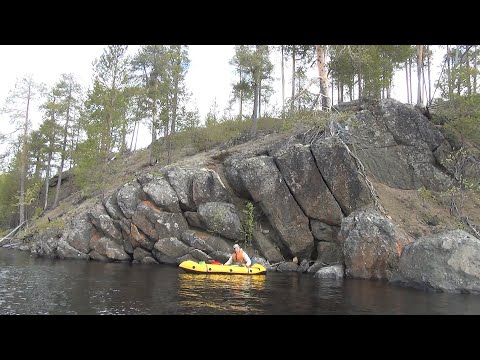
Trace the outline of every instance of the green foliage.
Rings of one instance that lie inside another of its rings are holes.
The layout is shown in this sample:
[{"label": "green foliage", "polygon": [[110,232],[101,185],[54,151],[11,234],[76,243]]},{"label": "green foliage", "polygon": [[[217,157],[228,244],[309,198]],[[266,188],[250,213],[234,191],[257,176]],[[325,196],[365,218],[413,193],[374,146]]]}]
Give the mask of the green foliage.
[{"label": "green foliage", "polygon": [[476,145],[480,147],[480,116],[478,117],[471,117],[459,119],[446,125],[446,128],[453,132],[454,131],[460,135],[460,138],[466,139]]},{"label": "green foliage", "polygon": [[244,209],[242,211],[242,229],[244,233],[245,237],[245,248],[250,247],[251,247],[253,238],[253,232],[255,228],[255,224],[254,211],[255,210],[254,206],[252,202],[247,202]]},{"label": "green foliage", "polygon": [[466,175],[466,168],[469,162],[470,152],[463,148],[458,149],[449,154],[445,160],[446,165],[449,170],[453,173],[453,177],[457,182],[454,188],[458,188],[461,190],[477,190],[480,186],[480,181],[477,179],[469,179]]},{"label": "green foliage", "polygon": [[101,153],[98,152],[96,143],[91,139],[87,139],[86,141],[78,145],[77,149],[74,154],[74,158],[77,165],[73,170],[76,183],[82,191],[91,194],[102,192],[109,188],[111,181],[113,175],[119,172],[120,164],[114,160],[108,161],[105,160]]},{"label": "green foliage", "polygon": [[41,207],[35,207],[34,213],[32,217],[34,219],[38,218],[43,212],[43,208]]},{"label": "green foliage", "polygon": [[[251,126],[251,121],[240,120],[236,119],[224,119],[215,124],[211,124],[204,127],[198,127],[177,133],[173,137],[174,148],[179,148],[189,146],[193,148],[197,151],[205,151],[224,143],[236,143],[237,140],[249,133]],[[258,124],[258,130],[263,131],[277,130],[281,127],[281,122],[279,119],[269,118],[260,118]]]},{"label": "green foliage", "polygon": [[311,111],[305,110],[301,110],[288,113],[282,125],[282,131],[288,131],[299,125],[303,125],[307,127],[315,127],[324,128],[328,122],[330,115],[329,113],[315,110]]},{"label": "green foliage", "polygon": [[61,218],[54,219],[50,221],[46,217],[42,217],[33,222],[31,225],[21,230],[18,234],[18,238],[24,238],[33,235],[37,233],[41,233],[49,229],[64,230],[66,225],[65,221]]},{"label": "green foliage", "polygon": [[459,45],[455,46],[447,46],[448,51],[444,54],[443,65],[445,71],[442,72],[441,77],[437,80],[436,85],[440,90],[440,94],[443,99],[454,100],[459,97],[470,96],[476,92],[474,81],[471,80],[478,76],[478,70],[472,63],[472,59],[478,58],[478,53],[477,46],[467,45]]},{"label": "green foliage", "polygon": [[12,215],[15,211],[15,196],[18,192],[19,187],[18,182],[18,175],[16,171],[11,171],[11,172],[0,174],[0,228],[6,229],[10,229],[10,219]]},{"label": "green foliage", "polygon": [[[335,112],[328,112],[317,110],[303,110],[299,111],[290,112],[287,116],[282,124],[281,131],[288,131],[294,128],[299,126],[303,126],[309,128],[314,128],[323,129],[327,126],[330,121],[334,121],[338,123],[344,123],[346,120],[351,118],[352,112],[343,112],[339,113]],[[350,123],[351,126],[354,126],[355,124]]]},{"label": "green foliage", "polygon": [[[261,102],[267,102],[273,91],[271,86],[273,67],[269,57],[270,49],[268,45],[241,45],[235,47],[235,55],[229,63],[234,66],[235,70],[238,75],[237,82],[233,83],[232,96],[230,104],[238,100],[240,105],[239,113],[239,117],[243,116],[245,104],[250,103],[254,104],[253,118],[257,118],[262,114],[256,113],[261,107]],[[254,121],[253,127],[254,129],[256,124]],[[260,96],[260,102],[258,101]]]},{"label": "green foliage", "polygon": [[418,193],[424,204],[426,200],[427,201],[436,200],[436,199],[432,192],[429,190],[424,186],[423,186],[418,189]]},{"label": "green foliage", "polygon": [[337,45],[333,46],[329,46],[329,52],[330,60],[328,64],[330,74],[335,83],[347,88],[352,99],[352,90],[361,77],[362,96],[372,98],[380,98],[382,90],[389,88],[391,86],[395,70],[401,67],[407,60],[415,55],[415,47],[411,45]]},{"label": "green foliage", "polygon": [[[33,183],[27,189],[24,195],[24,205],[31,205],[34,201],[38,199],[38,195],[42,184],[38,181],[37,181]],[[17,203],[13,205],[16,206],[20,205],[20,198],[19,196],[15,196]]]},{"label": "green foliage", "polygon": [[444,129],[444,134],[450,142],[453,147],[458,150],[461,147],[465,147],[467,141],[472,143],[476,147],[480,149],[480,94],[476,94],[469,96],[458,96],[449,101],[437,100],[432,106],[435,115],[440,118],[445,122]]}]

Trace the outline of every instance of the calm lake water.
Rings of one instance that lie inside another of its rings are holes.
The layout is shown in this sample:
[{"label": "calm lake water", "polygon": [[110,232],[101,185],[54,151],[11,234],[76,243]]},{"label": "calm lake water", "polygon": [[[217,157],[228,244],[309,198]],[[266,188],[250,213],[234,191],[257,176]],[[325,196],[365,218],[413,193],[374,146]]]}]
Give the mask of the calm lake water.
[{"label": "calm lake water", "polygon": [[195,314],[207,315],[246,314],[264,315],[385,314],[480,314],[480,295],[436,293],[391,285],[382,281],[346,279],[341,281],[321,280],[305,274],[272,272],[262,276],[220,275],[210,274],[203,275],[189,274],[174,266],[146,264],[108,263],[92,261],[61,260],[36,257],[27,252],[0,248],[0,315],[15,314],[126,314],[130,315]]}]

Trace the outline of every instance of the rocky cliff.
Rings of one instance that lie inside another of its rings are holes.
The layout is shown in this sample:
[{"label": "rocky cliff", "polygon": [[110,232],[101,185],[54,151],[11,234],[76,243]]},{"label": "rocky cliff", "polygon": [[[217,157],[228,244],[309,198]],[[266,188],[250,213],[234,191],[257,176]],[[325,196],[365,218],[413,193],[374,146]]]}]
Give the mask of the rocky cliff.
[{"label": "rocky cliff", "polygon": [[[340,123],[332,122],[329,127],[310,138],[299,132],[293,136],[276,141],[261,141],[227,149],[203,164],[193,163],[174,164],[137,177],[119,188],[102,201],[79,212],[71,219],[64,230],[47,230],[18,247],[39,255],[70,259],[173,264],[177,265],[185,260],[226,262],[234,242],[240,243],[256,262],[262,263],[271,271],[299,271],[318,276],[386,279],[409,285],[422,283],[404,268],[415,267],[415,259],[424,259],[420,256],[401,262],[401,258],[406,249],[418,241],[384,212],[371,181],[399,189],[417,189],[422,187],[436,191],[446,191],[453,181],[444,164],[451,147],[436,127],[414,107],[389,99],[365,103],[347,121]],[[479,265],[474,261],[471,266],[478,283]],[[476,247],[480,241],[473,237],[467,246]],[[416,253],[429,248],[415,247]],[[478,289],[476,284],[465,289]],[[465,243],[462,233],[458,241]],[[453,286],[443,286],[449,291]]]}]

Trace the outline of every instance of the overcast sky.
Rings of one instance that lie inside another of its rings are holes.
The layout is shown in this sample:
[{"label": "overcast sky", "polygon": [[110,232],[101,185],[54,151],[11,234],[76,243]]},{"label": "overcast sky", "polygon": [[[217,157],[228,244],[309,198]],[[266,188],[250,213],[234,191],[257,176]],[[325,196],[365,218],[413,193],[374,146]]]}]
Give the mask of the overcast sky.
[{"label": "overcast sky", "polygon": [[[16,79],[32,73],[35,82],[42,82],[51,87],[59,78],[62,73],[73,73],[81,85],[86,89],[91,86],[93,73],[92,66],[93,61],[101,56],[107,45],[0,45],[0,100],[2,105],[9,91],[14,87]],[[233,78],[233,69],[228,63],[234,53],[234,47],[227,45],[194,45],[189,47],[189,57],[192,62],[186,78],[188,88],[193,93],[192,100],[198,108],[202,116],[206,115],[214,99],[220,104],[227,103]],[[140,46],[129,46],[129,53],[134,54]]]},{"label": "overcast sky", "polygon": [[[0,106],[3,106],[9,90],[13,89],[17,78],[21,78],[28,74],[32,74],[35,81],[44,83],[49,87],[59,80],[61,73],[72,73],[84,89],[90,88],[92,81],[92,62],[101,56],[106,45],[0,45]],[[234,45],[190,45],[189,49],[190,67],[187,74],[186,81],[188,89],[192,92],[191,107],[197,107],[203,120],[215,100],[218,105],[219,115],[222,115],[231,93],[231,85],[235,79],[233,67],[229,63],[234,54]],[[405,76],[403,72],[396,77],[392,96],[400,101],[406,102],[406,96],[404,88]],[[274,68],[274,83],[277,93],[272,97],[270,106],[280,107],[281,99],[280,65]],[[290,95],[290,65],[287,60],[285,75],[286,96]],[[41,114],[34,110],[31,117],[36,129],[41,119]],[[4,115],[0,115],[0,129],[4,130],[8,119]],[[138,50],[139,46],[130,46],[129,51],[132,55]],[[233,109],[233,114],[237,114],[238,106]],[[279,60],[280,56],[275,53],[274,58]],[[312,70],[312,76],[315,76],[315,66]],[[414,91],[414,101],[416,98],[416,85]],[[412,74],[415,80],[417,74]]]}]

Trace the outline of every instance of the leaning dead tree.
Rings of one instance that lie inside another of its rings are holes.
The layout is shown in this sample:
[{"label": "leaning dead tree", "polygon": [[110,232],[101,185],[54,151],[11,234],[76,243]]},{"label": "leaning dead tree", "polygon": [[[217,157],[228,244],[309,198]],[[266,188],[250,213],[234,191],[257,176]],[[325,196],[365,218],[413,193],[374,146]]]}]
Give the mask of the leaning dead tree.
[{"label": "leaning dead tree", "polygon": [[309,83],[300,91],[293,97],[287,98],[285,101],[286,107],[288,107],[294,102],[298,99],[306,94],[308,94],[315,97],[315,99],[310,107],[310,111],[311,111],[315,108],[318,103],[318,100],[321,98],[326,100],[322,100],[321,104],[325,103],[329,105],[325,107],[324,108],[322,104],[322,109],[326,111],[330,111],[331,109],[329,98],[328,96],[323,94],[321,90],[318,94],[310,92],[309,89],[313,84],[319,81],[319,77],[316,77],[311,79]]}]

